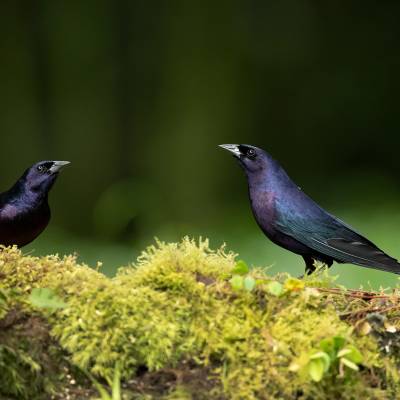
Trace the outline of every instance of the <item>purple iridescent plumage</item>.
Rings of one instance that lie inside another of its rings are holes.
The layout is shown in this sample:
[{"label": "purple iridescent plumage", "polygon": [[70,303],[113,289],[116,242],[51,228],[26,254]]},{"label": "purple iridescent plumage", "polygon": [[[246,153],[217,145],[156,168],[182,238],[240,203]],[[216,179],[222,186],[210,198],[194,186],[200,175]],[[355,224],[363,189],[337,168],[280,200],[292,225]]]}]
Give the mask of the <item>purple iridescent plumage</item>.
[{"label": "purple iridescent plumage", "polygon": [[51,215],[48,203],[48,194],[55,182],[61,169],[70,163],[65,161],[44,161],[36,164],[27,170],[11,189],[0,194],[0,244],[5,246],[16,245],[20,247],[27,245],[35,239],[46,227],[50,220]]},{"label": "purple iridescent plumage", "polygon": [[312,272],[314,268],[314,260],[319,260],[330,266],[335,261],[342,263],[350,263],[400,274],[400,265],[397,260],[386,254],[370,241],[358,233],[354,229],[323,209],[301,190],[289,177],[276,160],[263,150],[249,145],[220,145],[225,149],[233,153],[246,173],[252,211],[259,226],[269,239],[280,246],[302,256],[306,263],[306,272]]}]

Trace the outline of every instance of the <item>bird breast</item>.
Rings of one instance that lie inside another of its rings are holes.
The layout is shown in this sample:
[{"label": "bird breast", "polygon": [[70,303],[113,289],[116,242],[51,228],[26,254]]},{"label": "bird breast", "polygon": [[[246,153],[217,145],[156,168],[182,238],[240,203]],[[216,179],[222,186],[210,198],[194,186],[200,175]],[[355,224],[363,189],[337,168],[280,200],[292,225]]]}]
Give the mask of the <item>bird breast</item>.
[{"label": "bird breast", "polygon": [[275,195],[271,192],[263,191],[259,191],[255,193],[250,192],[250,196],[251,206],[253,213],[257,222],[263,231],[269,236],[274,235],[275,231],[274,227],[275,215]]},{"label": "bird breast", "polygon": [[1,209],[0,214],[0,244],[7,246],[13,245],[15,244],[21,247],[31,242],[45,229],[49,222],[50,218],[50,210],[47,204],[43,205],[35,210],[29,210],[19,207],[18,204],[8,204]]},{"label": "bird breast", "polygon": [[0,211],[0,220],[6,220],[16,218],[19,212],[20,212],[16,205],[8,204],[7,203]]}]

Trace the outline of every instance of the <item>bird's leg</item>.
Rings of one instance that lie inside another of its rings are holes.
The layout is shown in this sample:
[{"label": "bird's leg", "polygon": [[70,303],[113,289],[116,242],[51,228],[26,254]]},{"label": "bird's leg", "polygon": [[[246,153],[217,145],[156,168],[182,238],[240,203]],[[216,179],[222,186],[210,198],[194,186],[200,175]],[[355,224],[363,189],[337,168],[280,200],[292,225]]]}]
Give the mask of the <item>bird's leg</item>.
[{"label": "bird's leg", "polygon": [[314,264],[315,260],[310,256],[303,256],[303,258],[305,262],[306,266],[305,267],[305,275],[309,275],[313,273],[316,269],[315,265]]},{"label": "bird's leg", "polygon": [[[315,272],[316,268],[315,263],[316,259],[310,256],[303,256],[303,258],[306,264],[305,269],[305,275],[309,275]],[[317,260],[322,262],[329,268],[332,266],[333,262],[333,260],[331,259],[327,259],[323,260]],[[302,278],[305,276],[303,275],[300,277]]]},{"label": "bird's leg", "polygon": [[305,275],[309,275],[313,273],[315,271],[314,260],[311,256],[303,256],[303,258],[305,262],[305,274],[300,275],[298,278],[299,279],[303,279]]}]

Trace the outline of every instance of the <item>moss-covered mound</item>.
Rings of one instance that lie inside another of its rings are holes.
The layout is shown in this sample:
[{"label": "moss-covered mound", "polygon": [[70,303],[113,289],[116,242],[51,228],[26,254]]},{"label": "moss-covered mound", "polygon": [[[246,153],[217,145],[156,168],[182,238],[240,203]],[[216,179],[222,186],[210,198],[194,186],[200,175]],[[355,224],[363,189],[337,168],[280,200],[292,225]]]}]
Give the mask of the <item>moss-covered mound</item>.
[{"label": "moss-covered mound", "polygon": [[206,241],[195,242],[185,238],[180,244],[158,243],[144,252],[135,265],[121,269],[115,278],[111,279],[84,265],[78,265],[74,257],[59,258],[52,256],[40,258],[22,255],[18,249],[3,249],[0,253],[0,398],[21,399],[86,399],[100,397],[95,387],[99,382],[106,387],[111,385],[116,373],[120,374],[122,383],[122,398],[134,399],[397,399],[400,395],[398,369],[400,365],[399,310],[397,291],[382,293],[350,292],[334,286],[334,280],[323,271],[302,281],[286,275],[271,277],[258,268],[249,271],[245,263],[235,261],[235,255],[221,249],[215,252],[210,250]]}]

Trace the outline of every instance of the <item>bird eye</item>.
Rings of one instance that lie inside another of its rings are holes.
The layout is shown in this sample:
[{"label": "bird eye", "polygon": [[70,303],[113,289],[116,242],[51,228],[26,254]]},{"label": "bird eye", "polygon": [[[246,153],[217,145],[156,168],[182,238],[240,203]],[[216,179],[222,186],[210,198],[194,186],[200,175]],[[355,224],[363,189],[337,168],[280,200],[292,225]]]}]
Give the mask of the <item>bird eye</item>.
[{"label": "bird eye", "polygon": [[246,154],[247,156],[248,157],[254,159],[256,155],[256,154],[255,150],[250,148],[251,149],[248,149]]},{"label": "bird eye", "polygon": [[42,165],[39,165],[37,168],[38,172],[42,173],[46,172],[46,167]]}]

